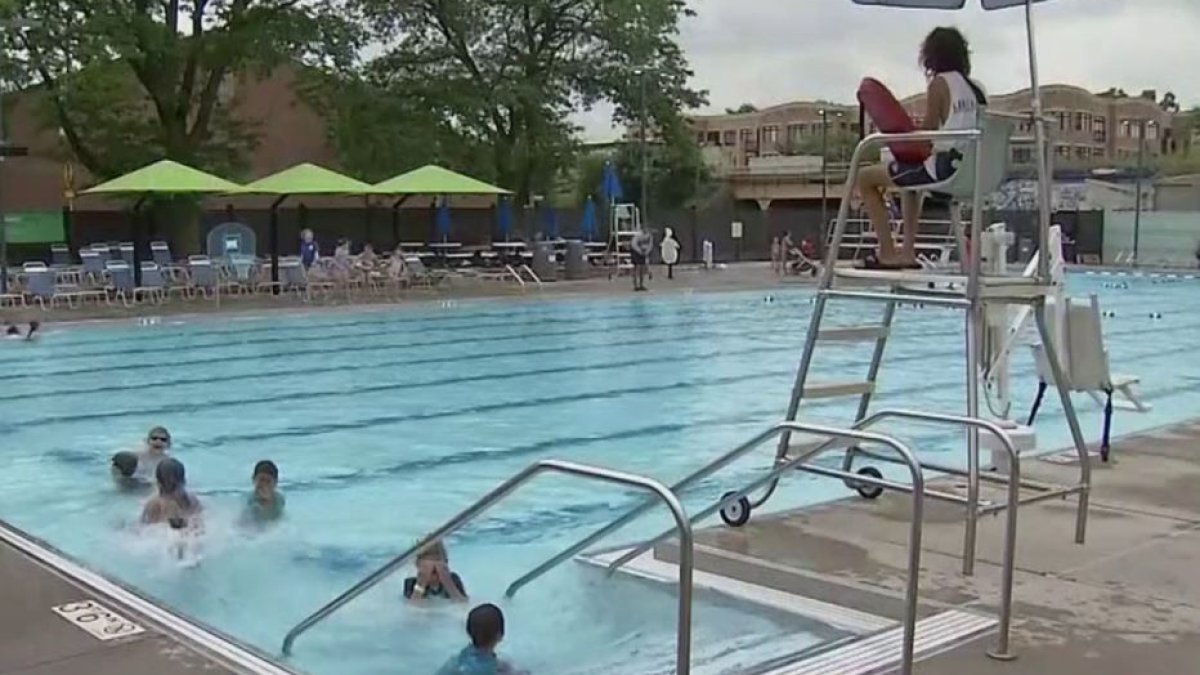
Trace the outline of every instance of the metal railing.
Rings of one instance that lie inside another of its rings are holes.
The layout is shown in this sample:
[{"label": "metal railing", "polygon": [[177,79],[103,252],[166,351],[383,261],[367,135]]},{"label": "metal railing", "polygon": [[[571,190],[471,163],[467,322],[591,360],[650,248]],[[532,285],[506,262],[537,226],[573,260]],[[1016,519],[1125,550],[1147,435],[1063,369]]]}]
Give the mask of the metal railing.
[{"label": "metal railing", "polygon": [[674,492],[656,480],[633,474],[587,465],[555,460],[543,460],[533,464],[504,482],[411,547],[320,608],[293,627],[284,638],[282,649],[284,655],[290,655],[295,639],[380,582],[417,556],[425,548],[451,534],[508,496],[524,483],[545,472],[568,474],[636,488],[653,493],[657,498],[649,503],[664,502],[672,513],[680,541],[677,649],[677,674],[687,675],[690,671],[692,593],[693,539],[690,521]]},{"label": "metal railing", "polygon": [[[775,467],[762,477],[693,516],[689,523],[694,523],[713,514],[783,474],[800,466],[839,440],[880,444],[892,448],[909,467],[911,480],[909,485],[867,476],[861,476],[834,469],[821,469],[824,473],[862,484],[881,487],[912,494],[912,519],[909,536],[908,578],[906,583],[902,664],[902,673],[911,674],[913,665],[923,510],[925,492],[923,475],[915,455],[906,445],[895,439],[881,434],[796,422],[784,422],[775,425],[689,475],[671,487],[672,493],[677,493],[729,464],[768,441],[784,433],[801,432],[830,438],[830,444],[812,449]],[[544,562],[512,583],[506,591],[506,596],[511,597],[524,586],[564,561],[572,558],[610,534],[649,511],[654,503],[648,501]],[[610,573],[663,540],[671,532],[665,532],[638,546],[610,563]],[[682,565],[685,558],[681,550],[680,559]]]}]

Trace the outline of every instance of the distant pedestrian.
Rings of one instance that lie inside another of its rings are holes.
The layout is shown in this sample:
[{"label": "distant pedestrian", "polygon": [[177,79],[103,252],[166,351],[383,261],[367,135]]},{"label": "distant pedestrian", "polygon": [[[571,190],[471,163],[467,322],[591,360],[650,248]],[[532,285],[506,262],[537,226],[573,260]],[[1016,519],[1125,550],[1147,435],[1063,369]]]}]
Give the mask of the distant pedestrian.
[{"label": "distant pedestrian", "polygon": [[673,279],[673,268],[677,264],[681,247],[679,242],[675,237],[672,228],[665,228],[664,237],[660,245],[660,253],[663,263],[667,266],[668,279]]},{"label": "distant pedestrian", "polygon": [[305,269],[309,269],[316,263],[319,258],[319,248],[312,230],[305,227],[301,232],[300,255],[301,263]]},{"label": "distant pedestrian", "polygon": [[633,267],[633,282],[635,291],[646,291],[645,280],[648,274],[648,266],[653,247],[653,236],[648,230],[643,228],[636,233],[630,243],[631,263]]}]

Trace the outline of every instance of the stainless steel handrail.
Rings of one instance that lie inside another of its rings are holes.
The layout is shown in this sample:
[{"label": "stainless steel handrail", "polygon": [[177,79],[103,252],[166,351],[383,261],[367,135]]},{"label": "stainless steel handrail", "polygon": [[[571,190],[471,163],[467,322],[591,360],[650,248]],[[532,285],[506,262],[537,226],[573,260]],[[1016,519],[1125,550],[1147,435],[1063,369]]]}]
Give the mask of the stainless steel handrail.
[{"label": "stainless steel handrail", "polygon": [[533,464],[507,480],[408,549],[323,606],[292,628],[285,637],[282,648],[283,655],[290,655],[293,644],[298,637],[403,566],[429,545],[449,535],[490,508],[513,492],[521,485],[544,472],[563,473],[637,488],[654,493],[670,510],[677,526],[672,531],[678,531],[680,543],[677,655],[677,674],[688,675],[690,671],[692,596],[693,538],[690,522],[684,509],[675,494],[660,482],[646,477],[599,467],[555,460],[543,460]]},{"label": "stainless steel handrail", "polygon": [[[923,476],[915,456],[906,445],[890,437],[875,433],[843,429],[797,422],[782,422],[773,426],[711,462],[672,486],[672,492],[678,492],[729,464],[738,458],[778,435],[795,431],[825,436],[835,439],[879,443],[894,448],[910,467],[911,485],[829,470],[834,475],[872,485],[913,493],[913,519],[910,527],[909,575],[905,596],[903,673],[911,673],[913,658],[924,490]],[[648,511],[652,504],[648,502],[639,506],[556,555],[513,582],[506,591],[506,596],[511,597],[522,587],[562,562],[572,558],[605,537]],[[802,463],[824,449],[814,449],[775,467],[763,477],[692,517],[693,523],[716,512],[728,504]],[[610,572],[652,547],[670,533],[657,536],[614,561],[609,567]]]}]

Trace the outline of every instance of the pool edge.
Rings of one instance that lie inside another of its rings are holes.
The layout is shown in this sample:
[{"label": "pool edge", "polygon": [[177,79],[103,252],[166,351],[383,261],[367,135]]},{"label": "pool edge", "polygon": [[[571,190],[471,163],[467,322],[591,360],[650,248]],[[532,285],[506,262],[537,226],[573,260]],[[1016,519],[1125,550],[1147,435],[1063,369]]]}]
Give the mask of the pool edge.
[{"label": "pool edge", "polygon": [[279,662],[275,658],[216,629],[181,615],[122,583],[90,569],[50,544],[0,519],[0,544],[6,545],[45,573],[53,576],[108,604],[119,612],[134,616],[148,624],[160,635],[191,650],[212,664],[239,673],[254,675],[306,675]]}]

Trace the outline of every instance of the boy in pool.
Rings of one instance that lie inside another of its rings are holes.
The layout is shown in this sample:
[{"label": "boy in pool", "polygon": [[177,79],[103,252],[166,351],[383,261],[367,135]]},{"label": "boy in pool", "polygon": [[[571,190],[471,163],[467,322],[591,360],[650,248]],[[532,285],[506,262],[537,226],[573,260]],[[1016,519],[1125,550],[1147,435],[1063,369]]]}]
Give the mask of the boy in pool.
[{"label": "boy in pool", "polygon": [[444,545],[439,541],[432,544],[418,554],[416,561],[417,576],[407,578],[404,583],[404,597],[411,602],[419,602],[426,599],[443,598],[459,602],[468,600],[462,579],[448,568],[448,556]]},{"label": "boy in pool", "polygon": [[168,523],[172,529],[198,528],[201,509],[200,502],[186,490],[186,475],[184,465],[177,460],[169,457],[159,462],[155,470],[155,474],[158,492],[144,506],[141,518],[142,523],[147,524]]},{"label": "boy in pool", "polygon": [[137,477],[136,473],[138,468],[138,457],[136,453],[125,451],[114,453],[111,459],[110,471],[113,479],[119,490],[126,491],[138,490],[149,486],[148,482]]},{"label": "boy in pool", "polygon": [[155,471],[159,463],[168,457],[168,451],[171,447],[171,435],[164,427],[156,426],[149,431],[143,449],[137,453],[138,460],[137,477],[147,480],[151,477],[156,475]]},{"label": "boy in pool", "polygon": [[242,519],[247,522],[264,522],[277,520],[282,516],[285,503],[285,499],[282,493],[277,490],[279,472],[275,463],[269,460],[261,460],[253,467],[252,480],[254,488],[248,499]]},{"label": "boy in pool", "polygon": [[502,611],[494,604],[483,604],[472,609],[468,615],[466,628],[472,642],[438,670],[436,675],[526,675],[526,671],[518,671],[508,663],[499,659],[494,651],[505,635],[504,617]]}]

